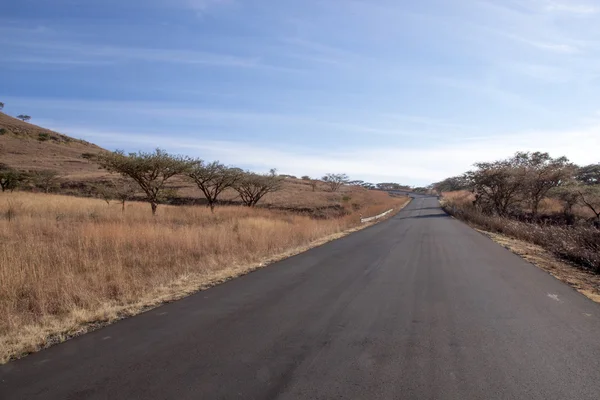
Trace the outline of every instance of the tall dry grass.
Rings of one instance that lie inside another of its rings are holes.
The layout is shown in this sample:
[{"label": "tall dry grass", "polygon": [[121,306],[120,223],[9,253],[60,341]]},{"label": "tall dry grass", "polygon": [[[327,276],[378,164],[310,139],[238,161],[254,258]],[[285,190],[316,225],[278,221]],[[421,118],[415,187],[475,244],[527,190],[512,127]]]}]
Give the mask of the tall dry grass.
[{"label": "tall dry grass", "polygon": [[[341,232],[359,224],[358,210],[342,218],[316,219],[287,212],[239,207],[218,207],[214,214],[204,207],[182,206],[160,206],[157,217],[152,217],[146,203],[130,203],[123,214],[118,203],[108,205],[100,200],[27,193],[13,193],[0,195],[0,362],[76,333],[89,322],[110,321],[123,315],[134,314],[145,307],[192,292],[203,286],[246,272],[258,263],[280,254],[308,247],[316,241]],[[408,199],[395,199],[373,191],[372,204],[364,203],[360,212],[377,213],[405,203]]]}]

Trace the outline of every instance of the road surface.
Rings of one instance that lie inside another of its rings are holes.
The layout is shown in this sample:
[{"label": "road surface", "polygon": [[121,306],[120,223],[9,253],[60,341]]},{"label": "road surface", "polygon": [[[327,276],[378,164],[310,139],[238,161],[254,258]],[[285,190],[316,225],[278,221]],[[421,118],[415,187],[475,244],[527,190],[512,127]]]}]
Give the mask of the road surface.
[{"label": "road surface", "polygon": [[600,306],[456,220],[445,215],[434,198],[418,198],[392,219],[227,283],[0,367],[0,399],[426,399],[600,399]]}]

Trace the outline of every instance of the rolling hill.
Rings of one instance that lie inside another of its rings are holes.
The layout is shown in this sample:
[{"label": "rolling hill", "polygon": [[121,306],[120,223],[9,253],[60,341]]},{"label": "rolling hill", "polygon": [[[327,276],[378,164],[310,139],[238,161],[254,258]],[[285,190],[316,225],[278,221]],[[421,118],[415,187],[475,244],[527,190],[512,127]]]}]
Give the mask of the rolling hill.
[{"label": "rolling hill", "polygon": [[19,170],[41,170],[46,169],[55,170],[65,177],[74,180],[81,180],[105,176],[106,172],[98,169],[97,165],[86,160],[82,155],[87,154],[96,154],[104,149],[91,143],[49,130],[17,119],[0,112],[0,163]]},{"label": "rolling hill", "polygon": [[[21,171],[54,170],[60,174],[62,183],[58,193],[87,196],[95,184],[113,179],[119,176],[107,172],[85,157],[86,154],[95,154],[105,150],[97,145],[37,126],[17,119],[0,112],[0,163]],[[344,186],[337,192],[329,192],[325,183],[319,182],[314,192],[309,181],[287,177],[281,190],[267,195],[261,202],[259,206],[309,214],[320,218],[333,217],[346,214],[351,210],[362,210],[366,216],[372,214],[370,207],[376,207],[381,202],[386,202],[389,197],[386,192],[370,191],[358,186]],[[202,204],[204,199],[197,187],[187,179],[177,177],[171,181],[170,187],[177,190],[177,204]],[[232,189],[227,189],[221,197],[222,203],[239,203],[238,194]]]}]

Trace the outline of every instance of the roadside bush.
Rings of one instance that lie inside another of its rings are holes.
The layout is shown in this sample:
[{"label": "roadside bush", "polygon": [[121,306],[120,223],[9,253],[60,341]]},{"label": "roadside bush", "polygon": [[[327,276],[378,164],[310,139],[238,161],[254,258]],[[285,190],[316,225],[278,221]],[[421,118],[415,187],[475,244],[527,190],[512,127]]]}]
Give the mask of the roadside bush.
[{"label": "roadside bush", "polygon": [[600,273],[600,230],[589,226],[566,226],[544,225],[522,222],[502,217],[482,214],[475,207],[465,204],[459,204],[446,200],[443,204],[443,208],[451,215],[483,230],[506,235],[538,245],[553,253],[559,257],[572,262],[584,268],[589,269],[596,273]]}]

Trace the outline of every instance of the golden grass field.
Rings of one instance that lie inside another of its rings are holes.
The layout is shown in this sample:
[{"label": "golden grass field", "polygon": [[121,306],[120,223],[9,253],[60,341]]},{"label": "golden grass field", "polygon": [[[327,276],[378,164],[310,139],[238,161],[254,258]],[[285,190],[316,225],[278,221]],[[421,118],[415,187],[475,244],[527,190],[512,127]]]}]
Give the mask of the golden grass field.
[{"label": "golden grass field", "polygon": [[129,203],[123,213],[116,202],[108,205],[102,200],[21,192],[0,194],[0,363],[89,329],[93,324],[109,322],[250,271],[270,260],[293,254],[336,237],[349,229],[360,225],[359,214],[371,215],[393,208],[398,209],[409,201],[406,197],[394,198],[382,192],[353,189],[343,194],[331,195],[351,213],[341,218],[317,219],[291,212],[234,206],[218,207],[213,215],[208,208],[197,206],[160,206],[157,217],[153,218],[147,203]]}]

